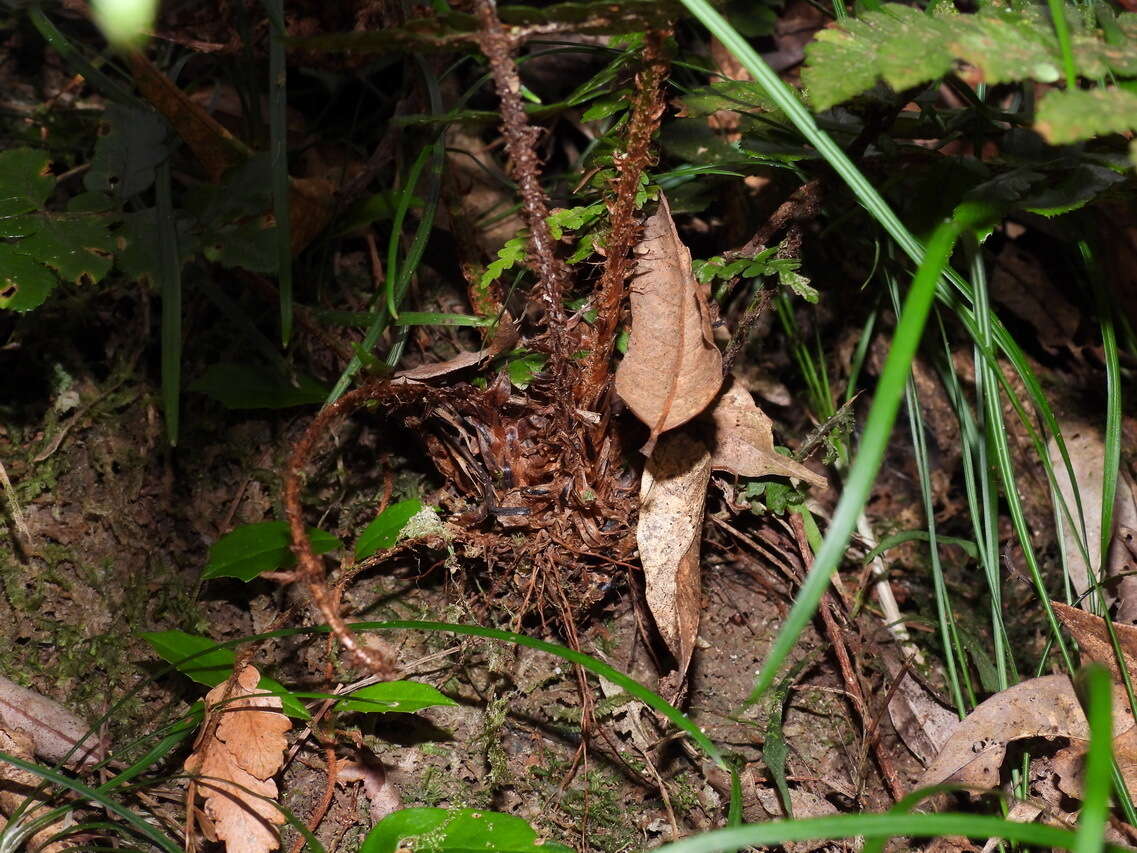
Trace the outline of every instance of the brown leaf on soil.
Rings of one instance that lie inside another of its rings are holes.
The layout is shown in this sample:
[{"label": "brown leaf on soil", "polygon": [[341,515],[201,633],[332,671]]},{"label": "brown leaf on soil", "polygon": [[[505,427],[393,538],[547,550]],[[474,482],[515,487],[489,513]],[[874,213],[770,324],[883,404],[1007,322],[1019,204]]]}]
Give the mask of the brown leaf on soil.
[{"label": "brown leaf on soil", "polygon": [[956,725],[940,753],[928,767],[917,787],[953,782],[988,790],[999,784],[1001,767],[1009,742],[1034,737],[1063,737],[1081,740],[1088,740],[1088,725],[1069,678],[1065,675],[1051,675],[1022,682],[990,697]]},{"label": "brown leaf on soil", "polygon": [[[1051,602],[1057,617],[1081,647],[1083,663],[1093,661],[1108,667],[1116,681],[1121,681],[1121,675],[1109,636],[1108,629],[1103,618],[1059,602]],[[1137,627],[1115,622],[1113,626],[1126,668],[1131,673],[1137,673]]]},{"label": "brown leaf on soil", "polygon": [[647,462],[641,482],[640,511],[636,534],[641,563],[644,569],[647,602],[661,634],[678,662],[679,681],[687,669],[695,646],[701,607],[700,543],[705,499],[711,471],[711,458],[705,444],[680,431],[661,437]]},{"label": "brown leaf on soil", "polygon": [[756,404],[751,394],[738,382],[733,379],[708,412],[713,426],[712,469],[723,470],[740,476],[757,477],[773,475],[798,478],[821,488],[827,485],[826,479],[799,463],[774,451],[772,422]]},{"label": "brown leaf on soil", "polygon": [[618,394],[641,421],[651,429],[651,436],[642,451],[649,456],[660,434],[692,420],[714,399],[722,383],[722,356],[713,340],[708,307],[701,288],[692,274],[690,252],[680,240],[665,197],[661,193],[658,211],[646,220],[642,239],[635,249],[638,259],[630,296],[632,320],[628,352],[617,370],[615,384]]},{"label": "brown leaf on soil", "polygon": [[52,700],[0,676],[0,726],[11,731],[23,732],[30,738],[36,755],[52,762],[65,761],[69,765],[81,763],[92,764],[102,759],[102,751],[96,736],[88,734],[90,726],[66,708]]},{"label": "brown leaf on soil", "polygon": [[[1060,516],[1062,533],[1071,577],[1077,595],[1083,595],[1098,578],[1101,568],[1102,489],[1105,453],[1104,439],[1098,428],[1082,423],[1065,423],[1062,432],[1076,480],[1084,519],[1089,561],[1085,560],[1077,543],[1081,537],[1072,530],[1064,516]],[[1137,566],[1122,534],[1126,528],[1137,528],[1137,486],[1123,466],[1120,471],[1113,511],[1113,528],[1105,572],[1107,577],[1121,577],[1109,589],[1118,601],[1118,621],[1123,622],[1137,622],[1137,576],[1131,574]],[[1081,527],[1074,487],[1054,439],[1047,444],[1056,482],[1079,532]]]},{"label": "brown leaf on soil", "polygon": [[393,812],[402,808],[401,796],[389,779],[389,775],[381,761],[369,749],[361,748],[359,762],[344,762],[339,768],[337,781],[345,783],[362,781],[364,791],[370,803],[369,813],[374,823],[377,823]]},{"label": "brown leaf on soil", "polygon": [[[206,710],[220,715],[220,720],[207,740],[200,744],[185,762],[186,770],[201,777],[198,782],[205,804],[205,812],[213,823],[217,837],[225,842],[227,853],[263,853],[279,848],[279,839],[276,827],[284,823],[284,816],[275,802],[278,792],[272,777],[280,768],[286,743],[285,734],[291,726],[289,719],[280,712],[281,698],[256,691],[261,676],[254,666],[245,666],[229,691],[229,682],[214,687],[206,696]],[[208,718],[205,731],[209,731]]]}]

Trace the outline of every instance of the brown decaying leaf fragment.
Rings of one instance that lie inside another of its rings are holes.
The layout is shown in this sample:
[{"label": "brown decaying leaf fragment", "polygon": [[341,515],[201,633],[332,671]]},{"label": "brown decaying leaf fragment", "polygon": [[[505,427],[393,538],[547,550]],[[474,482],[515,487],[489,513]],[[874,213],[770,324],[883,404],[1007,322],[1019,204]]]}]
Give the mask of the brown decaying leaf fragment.
[{"label": "brown decaying leaf fragment", "polygon": [[[1063,516],[1061,525],[1069,569],[1076,595],[1081,596],[1089,590],[1102,569],[1101,540],[1102,519],[1101,515],[1105,452],[1104,438],[1099,429],[1087,423],[1067,422],[1062,424],[1062,434],[1076,481],[1085,525],[1089,562],[1085,560],[1077,543],[1080,538]],[[1137,527],[1137,487],[1123,465],[1119,473],[1112,517],[1111,543],[1104,568],[1106,577],[1118,577],[1117,582],[1108,587],[1107,598],[1111,604],[1115,595],[1118,603],[1117,615],[1120,622],[1137,622],[1137,576],[1133,576],[1134,559],[1124,541],[1124,529]],[[1051,439],[1048,448],[1058,490],[1062,495],[1079,532],[1081,527],[1074,487],[1055,441]]]},{"label": "brown decaying leaf fragment", "polygon": [[[1121,674],[1104,619],[1077,608],[1058,602],[1051,602],[1056,615],[1080,646],[1083,662],[1097,662],[1107,667],[1116,681],[1121,681]],[[1130,674],[1137,674],[1137,627],[1116,622],[1113,626],[1126,668]]]},{"label": "brown decaying leaf fragment", "polygon": [[[1065,675],[1051,675],[1026,681],[998,693],[983,702],[955,727],[940,753],[928,767],[917,788],[950,781],[989,790],[999,784],[1001,767],[1009,742],[1030,737],[1063,737],[1081,740],[1088,740],[1088,725],[1069,678]],[[1131,712],[1127,723],[1132,726]]]},{"label": "brown decaying leaf fragment", "polygon": [[[272,776],[280,769],[286,744],[285,734],[291,726],[289,719],[280,712],[281,698],[256,691],[261,675],[254,666],[245,666],[231,688],[226,682],[212,689],[205,699],[207,712],[220,714],[220,719],[209,738],[200,743],[185,762],[185,770],[198,777],[207,816],[212,820],[217,837],[225,842],[227,853],[264,853],[279,848],[279,839],[276,827],[284,823],[284,816],[275,802],[278,790]],[[229,701],[224,701],[228,689]]]},{"label": "brown decaying leaf fragment", "polygon": [[93,764],[102,759],[102,750],[95,735],[89,733],[90,725],[56,702],[0,676],[0,726],[11,731],[23,732],[30,738],[36,755],[43,759],[54,762],[64,761],[68,764]]},{"label": "brown decaying leaf fragment", "polygon": [[678,672],[681,679],[689,664],[697,636],[701,606],[700,545],[705,499],[711,471],[711,458],[705,444],[682,431],[660,437],[646,465],[641,483],[641,503],[636,535],[640,557],[644,569],[646,600],[661,634],[679,663]]},{"label": "brown decaying leaf fragment", "polygon": [[751,394],[738,382],[733,379],[711,408],[708,415],[714,429],[712,445],[712,468],[747,477],[781,476],[798,478],[821,488],[827,484],[824,477],[774,450],[772,422],[756,404]]},{"label": "brown decaying leaf fragment", "polygon": [[652,432],[642,451],[649,456],[660,434],[688,422],[704,410],[717,394],[722,382],[722,357],[713,340],[708,307],[701,289],[692,273],[690,252],[680,240],[665,197],[661,193],[658,211],[645,221],[643,236],[635,251],[638,257],[630,298],[632,320],[628,352],[616,372],[616,391],[636,415]]}]

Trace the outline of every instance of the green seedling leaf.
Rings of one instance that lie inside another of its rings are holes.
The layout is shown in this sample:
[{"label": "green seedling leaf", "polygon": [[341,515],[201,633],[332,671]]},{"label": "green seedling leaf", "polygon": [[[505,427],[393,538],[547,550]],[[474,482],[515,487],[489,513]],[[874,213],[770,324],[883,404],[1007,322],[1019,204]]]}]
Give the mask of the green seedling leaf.
[{"label": "green seedling leaf", "polygon": [[169,148],[167,144],[168,126],[164,118],[152,110],[112,103],[104,113],[110,131],[98,139],[90,168],[84,177],[84,185],[87,190],[107,193],[120,203],[148,189],[154,184],[157,166],[169,156]]},{"label": "green seedling leaf", "polygon": [[423,325],[485,327],[493,324],[495,318],[469,315],[435,312],[415,312],[403,311],[392,325],[400,326]]},{"label": "green seedling leaf", "polygon": [[498,252],[497,258],[488,265],[479,282],[479,287],[485,288],[507,271],[513,269],[516,265],[524,262],[527,254],[528,241],[526,237],[522,236],[510,239]]},{"label": "green seedling leaf", "polygon": [[388,507],[362,531],[356,543],[355,556],[358,561],[371,556],[379,551],[392,547],[397,541],[410,519],[424,509],[422,502],[416,499],[409,499],[394,504]]},{"label": "green seedling leaf", "polygon": [[0,243],[0,309],[8,309],[20,312],[31,310],[41,306],[57,283],[57,278],[52,272],[33,258],[19,252],[11,245]]},{"label": "green seedling leaf", "polygon": [[759,84],[751,81],[721,80],[695,89],[680,98],[683,108],[683,117],[702,118],[723,110],[772,112],[776,109]]},{"label": "green seedling leaf", "polygon": [[[929,14],[917,8],[890,3],[834,27],[819,31],[815,41],[806,48],[807,64],[801,76],[815,109],[824,110],[872,89],[881,79],[897,92],[934,80],[952,71],[958,59],[974,67],[981,80],[990,85],[1025,80],[1053,83],[1061,77],[1062,52],[1043,5],[1023,4],[1013,10],[993,4],[983,6],[977,14]],[[1075,31],[1073,57],[1079,75],[1098,80],[1111,71],[1123,77],[1137,72],[1137,39],[1112,45],[1096,31]],[[1126,113],[1100,105],[1093,109],[1097,116],[1084,115],[1081,122],[1109,126],[1109,130],[1093,130],[1086,137],[1112,131]],[[1089,95],[1102,90],[1053,91],[1048,95]],[[1072,24],[1080,16],[1070,15]]]},{"label": "green seedling leaf", "polygon": [[596,100],[586,109],[582,116],[582,121],[590,121],[604,119],[627,109],[631,105],[627,92],[620,96],[607,97]]},{"label": "green seedling leaf", "polygon": [[287,378],[274,370],[246,364],[220,363],[210,367],[203,376],[189,386],[189,390],[205,394],[229,409],[239,410],[250,409],[277,409],[321,403],[327,396],[328,390],[315,379],[302,374],[297,376],[296,384],[292,384]]},{"label": "green seedling leaf", "polygon": [[335,709],[339,711],[412,713],[432,706],[456,706],[458,703],[446,696],[430,685],[408,681],[395,681],[371,685],[350,693],[347,697],[336,703]]},{"label": "green seedling leaf", "polygon": [[525,390],[543,369],[547,360],[545,354],[529,352],[519,354],[515,357],[510,359],[507,365],[507,372],[511,383],[520,390]]},{"label": "green seedling leaf", "polygon": [[[235,663],[235,654],[232,649],[221,647],[210,638],[189,634],[177,629],[158,632],[142,632],[140,635],[162,659],[174,666],[177,670],[195,682],[210,687],[214,687],[226,680],[232,673]],[[282,709],[288,716],[300,719],[310,719],[310,715],[298,699],[278,682],[263,675],[258,684],[259,688],[280,696],[282,700]]]},{"label": "green seedling leaf", "polygon": [[16,148],[0,153],[0,222],[4,218],[41,209],[55,187],[56,179],[49,171],[49,155],[45,152],[28,148]]},{"label": "green seedling leaf", "polygon": [[536,831],[523,819],[510,815],[472,809],[413,808],[401,810],[386,817],[367,834],[359,853],[394,853],[401,848],[428,849],[434,853],[559,853],[570,853],[570,848],[538,838]]},{"label": "green seedling leaf", "polygon": [[[244,525],[235,529],[218,540],[211,548],[209,560],[202,573],[202,579],[232,577],[247,582],[253,580],[262,573],[290,567],[295,564],[288,524],[283,521],[270,521]],[[308,534],[314,554],[322,554],[339,548],[341,543],[332,535],[316,528],[308,528]]]}]

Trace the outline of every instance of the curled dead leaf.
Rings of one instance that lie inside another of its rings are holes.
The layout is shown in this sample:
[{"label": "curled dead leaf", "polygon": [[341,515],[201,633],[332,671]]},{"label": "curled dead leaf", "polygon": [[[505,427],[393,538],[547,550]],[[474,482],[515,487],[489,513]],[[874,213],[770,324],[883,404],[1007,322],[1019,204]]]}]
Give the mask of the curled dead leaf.
[{"label": "curled dead leaf", "polygon": [[692,272],[690,252],[680,240],[665,197],[661,193],[658,211],[646,220],[642,239],[635,250],[638,257],[630,294],[632,320],[628,350],[616,373],[615,389],[635,415],[651,429],[651,436],[642,451],[649,456],[659,435],[691,420],[706,408],[717,394],[722,382],[722,356],[714,342],[706,299]]},{"label": "curled dead leaf", "polygon": [[[281,698],[257,690],[260,674],[254,666],[245,666],[232,685],[226,682],[212,689],[206,696],[206,710],[221,717],[210,736],[202,741],[185,762],[186,770],[198,776],[198,784],[205,802],[205,813],[212,822],[217,838],[225,842],[227,853],[266,853],[279,847],[279,839],[276,827],[284,823],[285,817],[275,802],[278,792],[273,776],[280,768],[286,743],[285,734],[291,726],[289,719],[280,712]],[[211,732],[208,715],[204,731]]]},{"label": "curled dead leaf", "polygon": [[[1110,604],[1116,596],[1118,620],[1122,622],[1137,622],[1137,575],[1133,574],[1137,562],[1127,546],[1124,529],[1137,527],[1137,486],[1123,466],[1119,472],[1112,517],[1111,543],[1103,567],[1101,550],[1102,530],[1102,498],[1105,452],[1104,436],[1097,427],[1084,423],[1071,422],[1062,424],[1063,439],[1076,480],[1075,488],[1055,440],[1051,438],[1048,449],[1057,487],[1074,521],[1074,529],[1070,529],[1069,520],[1060,514],[1060,524],[1070,574],[1077,596],[1083,596],[1098,579],[1103,568],[1106,576],[1118,579],[1107,588]],[[1079,544],[1083,519],[1085,527],[1085,556]]]},{"label": "curled dead leaf", "polygon": [[641,562],[644,568],[646,599],[661,635],[678,661],[680,678],[688,667],[697,637],[701,604],[700,543],[705,500],[711,469],[711,457],[704,443],[682,431],[660,437],[645,467],[641,483],[640,511],[636,534]]},{"label": "curled dead leaf", "polygon": [[713,429],[712,450],[712,468],[747,477],[777,476],[794,477],[821,488],[826,486],[826,479],[805,466],[776,452],[774,448],[772,422],[757,405],[749,391],[738,382],[732,379],[708,412]]},{"label": "curled dead leaf", "polygon": [[[1069,676],[1051,675],[1027,680],[998,693],[983,702],[953,729],[942,750],[925,772],[918,787],[953,782],[986,791],[1000,784],[1000,770],[1010,742],[1027,738],[1067,738],[1071,742],[1058,766],[1074,767],[1086,748],[1089,735],[1088,724]],[[1137,781],[1137,732],[1134,728],[1134,717],[1122,687],[1115,684],[1113,703],[1114,751],[1128,786]],[[1073,790],[1081,784],[1079,779],[1068,778],[1061,787]]]}]

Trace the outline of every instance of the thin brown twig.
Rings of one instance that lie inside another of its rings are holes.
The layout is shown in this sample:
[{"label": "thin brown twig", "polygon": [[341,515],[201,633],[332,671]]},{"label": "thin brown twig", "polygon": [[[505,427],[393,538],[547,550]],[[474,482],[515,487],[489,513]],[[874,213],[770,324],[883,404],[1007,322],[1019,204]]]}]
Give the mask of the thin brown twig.
[{"label": "thin brown twig", "polygon": [[306,532],[300,498],[300,478],[317,440],[323,436],[334,422],[368,403],[405,404],[411,399],[424,404],[438,391],[428,386],[381,381],[350,391],[333,404],[324,408],[311,423],[294,447],[285,478],[283,500],[291,534],[292,550],[297,559],[297,571],[277,579],[288,581],[299,581],[304,584],[311,599],[336,638],[352,657],[376,674],[390,679],[396,672],[394,655],[386,651],[380,652],[363,646],[347,626],[339,612],[338,597],[327,585],[324,564],[314,553]]},{"label": "thin brown twig", "polygon": [[[335,785],[338,775],[338,763],[333,745],[325,745],[325,756],[327,768],[325,789],[322,798],[306,824],[308,831],[313,834],[326,815],[334,795]],[[305,836],[301,834],[295,840],[289,853],[299,853],[306,842]]]},{"label": "thin brown twig", "polygon": [[[895,802],[904,796],[904,789],[898,778],[893,762],[879,737],[872,737],[869,728],[871,721],[862,689],[849,653],[848,647],[840,627],[836,622],[837,606],[832,596],[826,593],[823,598],[820,613],[840,669],[846,690],[861,719],[866,738],[870,740],[874,754],[886,785]],[[801,515],[791,514],[790,522],[803,558],[808,562],[812,560],[812,553],[809,547]]]},{"label": "thin brown twig", "polygon": [[569,269],[557,255],[555,242],[547,222],[549,210],[546,194],[540,183],[540,166],[536,150],[540,130],[530,124],[521,99],[521,83],[513,58],[515,42],[498,17],[493,0],[476,0],[475,5],[482,27],[478,42],[489,63],[500,105],[501,128],[509,159],[509,171],[519,187],[523,212],[529,231],[531,247],[539,279],[539,298],[543,306],[552,349],[550,366],[555,376],[560,373],[563,381],[569,364],[566,339],[564,300],[569,284]]}]

